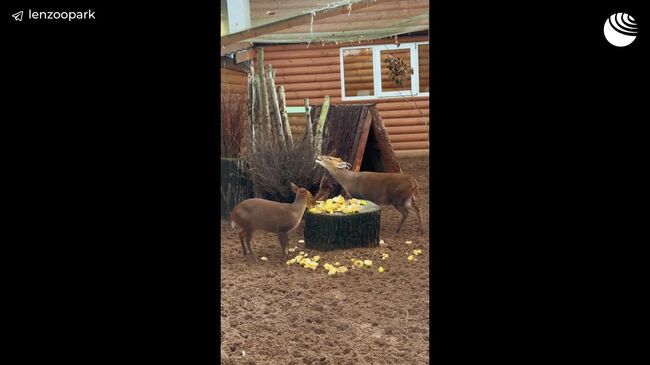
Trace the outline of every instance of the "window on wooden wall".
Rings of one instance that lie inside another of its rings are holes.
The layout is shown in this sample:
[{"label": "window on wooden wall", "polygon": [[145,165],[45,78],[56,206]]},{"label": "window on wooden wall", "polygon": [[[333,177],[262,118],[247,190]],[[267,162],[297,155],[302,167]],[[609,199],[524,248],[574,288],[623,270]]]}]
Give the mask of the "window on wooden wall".
[{"label": "window on wooden wall", "polygon": [[344,95],[349,96],[374,96],[373,71],[373,47],[366,48],[358,48],[342,50],[343,74],[345,78],[344,83]]},{"label": "window on wooden wall", "polygon": [[428,42],[423,44],[417,44],[418,54],[418,60],[419,82],[419,93],[429,93],[429,46]]},{"label": "window on wooden wall", "polygon": [[[429,72],[428,42],[421,43],[403,43],[398,46],[393,44],[341,48],[341,64],[342,98],[346,100],[358,100],[389,97],[397,97],[415,95],[426,96],[429,92],[428,76]],[[412,74],[404,80],[401,85],[397,85],[389,76],[388,64],[384,60],[391,55],[403,60],[406,65],[412,69]]]}]

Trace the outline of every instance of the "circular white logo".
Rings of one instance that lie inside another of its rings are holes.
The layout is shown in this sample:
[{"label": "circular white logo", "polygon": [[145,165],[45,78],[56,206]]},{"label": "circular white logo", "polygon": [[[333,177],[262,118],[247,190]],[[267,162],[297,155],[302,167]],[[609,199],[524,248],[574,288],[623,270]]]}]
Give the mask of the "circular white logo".
[{"label": "circular white logo", "polygon": [[633,17],[625,13],[617,13],[612,15],[605,21],[604,30],[604,34],[607,40],[613,45],[619,47],[624,47],[630,44],[635,40],[638,29],[637,25]]}]

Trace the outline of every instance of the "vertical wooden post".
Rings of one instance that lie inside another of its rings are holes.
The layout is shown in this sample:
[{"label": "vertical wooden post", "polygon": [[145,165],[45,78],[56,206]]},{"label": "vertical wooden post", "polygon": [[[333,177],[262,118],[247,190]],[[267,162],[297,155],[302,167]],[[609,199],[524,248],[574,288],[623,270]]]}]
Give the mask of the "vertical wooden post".
[{"label": "vertical wooden post", "polygon": [[273,130],[274,138],[278,143],[279,146],[285,146],[284,136],[280,111],[278,98],[275,87],[274,72],[272,65],[269,65],[267,74],[268,78],[268,90],[270,97],[270,107],[273,125]]},{"label": "vertical wooden post", "polygon": [[283,130],[284,128],[285,141],[288,148],[293,149],[293,139],[290,127],[288,116],[286,109],[286,99],[285,94],[284,87],[285,86],[281,85],[277,87],[277,91],[280,105],[280,112],[282,120]]},{"label": "vertical wooden post", "polygon": [[310,112],[311,108],[309,104],[309,98],[305,98],[304,100],[305,106],[305,112],[306,122],[305,133],[302,140],[307,139],[308,144],[313,146],[313,139],[312,122]]},{"label": "vertical wooden post", "polygon": [[260,104],[261,111],[260,116],[261,122],[270,138],[271,134],[270,119],[269,110],[267,90],[265,74],[264,69],[264,48],[257,48],[257,62],[256,67],[258,82],[258,92]]},{"label": "vertical wooden post", "polygon": [[254,153],[254,145],[255,133],[256,125],[255,127],[256,119],[255,108],[256,104],[255,101],[256,97],[255,88],[253,67],[251,66],[248,75],[248,111],[249,131],[250,138],[245,138],[245,142],[246,141],[250,142],[249,148],[252,153]]},{"label": "vertical wooden post", "polygon": [[314,137],[314,144],[315,142],[314,148],[316,156],[320,155],[322,146],[322,138],[324,126],[328,111],[330,102],[330,96],[325,96],[318,120]]}]

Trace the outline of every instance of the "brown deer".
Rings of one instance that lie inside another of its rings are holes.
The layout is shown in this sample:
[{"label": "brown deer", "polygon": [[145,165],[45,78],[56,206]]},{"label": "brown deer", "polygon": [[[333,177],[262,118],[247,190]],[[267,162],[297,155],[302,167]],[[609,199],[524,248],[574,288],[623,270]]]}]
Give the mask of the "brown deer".
[{"label": "brown deer", "polygon": [[231,225],[234,229],[236,224],[242,229],[239,235],[243,251],[243,255],[247,256],[247,247],[254,261],[259,261],[253,253],[251,246],[252,233],[256,230],[277,233],[279,240],[282,253],[282,260],[286,259],[286,253],[288,242],[288,233],[296,228],[299,224],[302,218],[306,208],[312,207],[314,203],[312,194],[307,190],[299,187],[291,182],[291,191],[297,194],[293,203],[282,203],[256,198],[248,199],[243,201],[233,208],[230,214]]},{"label": "brown deer", "polygon": [[345,190],[347,197],[353,197],[359,199],[366,199],[381,205],[392,205],[403,215],[397,229],[398,234],[409,213],[409,208],[412,208],[417,214],[419,221],[420,233],[424,233],[423,223],[420,210],[416,202],[416,198],[419,187],[417,180],[413,177],[409,175],[398,173],[354,172],[349,170],[350,164],[336,157],[322,155],[316,158],[316,163],[324,167],[336,180]]}]

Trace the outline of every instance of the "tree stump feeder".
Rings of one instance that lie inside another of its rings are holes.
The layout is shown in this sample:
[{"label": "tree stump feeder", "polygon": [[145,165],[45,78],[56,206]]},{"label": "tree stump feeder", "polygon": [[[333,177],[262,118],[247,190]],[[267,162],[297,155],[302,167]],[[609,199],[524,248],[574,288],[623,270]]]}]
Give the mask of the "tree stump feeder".
[{"label": "tree stump feeder", "polygon": [[330,214],[324,213],[317,214],[307,211],[305,218],[304,236],[306,248],[322,251],[326,251],[359,247],[375,247],[379,246],[380,219],[381,207],[371,201],[367,201],[367,205],[361,207],[358,213],[349,214],[339,213]]},{"label": "tree stump feeder", "polygon": [[252,184],[249,177],[243,160],[238,158],[221,158],[221,193],[221,217],[225,219],[229,219],[230,211],[238,204],[242,201],[253,197],[253,191]]}]

